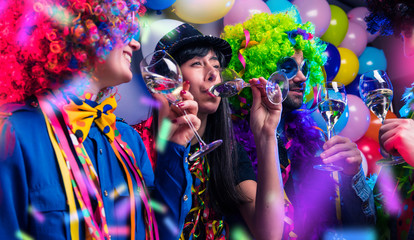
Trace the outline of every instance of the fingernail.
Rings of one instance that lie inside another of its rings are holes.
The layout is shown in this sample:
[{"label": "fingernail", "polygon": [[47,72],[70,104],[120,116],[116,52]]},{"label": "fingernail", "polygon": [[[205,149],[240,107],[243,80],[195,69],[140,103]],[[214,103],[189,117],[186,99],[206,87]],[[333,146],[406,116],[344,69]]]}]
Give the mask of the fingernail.
[{"label": "fingernail", "polygon": [[183,90],[179,93],[184,94],[186,94],[186,92],[187,91]]},{"label": "fingernail", "polygon": [[190,84],[191,83],[187,80],[183,82],[186,84]]},{"label": "fingernail", "polygon": [[325,158],[326,154],[325,153],[321,153],[320,156],[321,158]]},{"label": "fingernail", "polygon": [[180,107],[184,106],[183,105],[182,101],[181,103],[180,101],[177,105]]},{"label": "fingernail", "polygon": [[175,119],[174,119],[170,122],[175,123],[178,121]]}]

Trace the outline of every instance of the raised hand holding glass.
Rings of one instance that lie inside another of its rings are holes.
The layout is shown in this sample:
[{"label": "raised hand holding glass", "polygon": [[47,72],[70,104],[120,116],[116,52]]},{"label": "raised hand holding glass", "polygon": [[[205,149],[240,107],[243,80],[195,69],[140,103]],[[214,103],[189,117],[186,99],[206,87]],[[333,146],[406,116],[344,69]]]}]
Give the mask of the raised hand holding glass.
[{"label": "raised hand holding glass", "polygon": [[[177,104],[181,101],[181,97],[180,93],[182,90],[183,80],[181,71],[179,66],[173,58],[166,52],[161,49],[150,54],[143,59],[140,64],[140,67],[142,75],[147,87],[151,92],[163,94],[169,102],[173,104],[179,108]],[[201,138],[197,132],[191,121],[187,118],[187,114],[185,110],[182,110],[185,118],[188,124],[193,131],[195,136],[200,144],[200,149],[189,157],[189,161],[192,161],[210,152],[222,144],[222,140],[217,140],[207,145]]]},{"label": "raised hand holding glass", "polygon": [[[379,70],[375,70],[367,72],[361,75],[359,85],[359,92],[362,99],[370,110],[380,119],[381,123],[383,123],[389,109],[393,96],[393,88],[390,80],[388,76],[385,71]],[[382,159],[377,162],[378,165],[387,166],[397,165],[404,163],[404,159],[399,156],[390,156]]]},{"label": "raised hand holding glass", "polygon": [[[209,90],[212,94],[218,97],[231,97],[239,93],[242,89],[246,87],[250,87],[250,84],[245,82],[235,71],[229,68],[221,69],[222,83],[212,86]],[[282,72],[277,71],[270,76],[267,82],[266,87],[266,91],[269,101],[274,104],[280,104],[287,96],[289,89],[289,83],[286,75]],[[278,96],[282,96],[280,101]]]},{"label": "raised hand holding glass", "polygon": [[[318,96],[317,100],[318,104],[318,108],[327,125],[327,139],[329,140],[333,135],[333,130],[334,126],[345,109],[347,102],[347,98],[346,94],[345,87],[342,83],[336,82],[328,82],[323,84],[318,87]],[[315,165],[314,168],[319,170],[330,171],[341,171],[344,169],[331,163],[329,164],[323,164]]]}]

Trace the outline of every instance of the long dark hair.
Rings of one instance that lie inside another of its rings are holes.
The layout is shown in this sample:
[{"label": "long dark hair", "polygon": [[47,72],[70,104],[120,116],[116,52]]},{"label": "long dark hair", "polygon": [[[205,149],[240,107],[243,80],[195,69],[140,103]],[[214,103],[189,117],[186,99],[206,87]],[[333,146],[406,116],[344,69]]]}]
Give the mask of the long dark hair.
[{"label": "long dark hair", "polygon": [[[211,142],[218,139],[222,139],[223,143],[221,146],[207,155],[210,167],[210,179],[207,185],[207,189],[213,210],[222,214],[233,213],[237,211],[237,206],[247,200],[238,190],[236,184],[236,177],[233,170],[237,168],[237,148],[231,118],[231,112],[227,98],[222,98],[216,112],[208,115],[205,132],[203,139],[207,142]],[[204,46],[188,45],[183,49],[179,50],[172,55],[180,66],[195,57],[203,57],[207,55],[209,51],[213,51],[217,56],[222,67],[226,66],[224,55],[212,46]]]}]

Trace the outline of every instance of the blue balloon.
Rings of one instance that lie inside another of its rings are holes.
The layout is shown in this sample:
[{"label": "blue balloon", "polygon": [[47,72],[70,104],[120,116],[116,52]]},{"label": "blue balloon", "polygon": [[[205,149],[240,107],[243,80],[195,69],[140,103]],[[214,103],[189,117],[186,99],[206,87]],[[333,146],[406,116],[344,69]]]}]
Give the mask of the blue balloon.
[{"label": "blue balloon", "polygon": [[162,10],[167,8],[171,6],[177,0],[147,0],[145,4],[146,7],[155,10]]},{"label": "blue balloon", "polygon": [[327,46],[327,47],[324,53],[327,55],[327,61],[324,66],[326,74],[327,74],[327,81],[332,81],[336,76],[339,70],[341,63],[341,59],[340,54],[338,50],[335,45],[326,42]]},{"label": "blue balloon", "polygon": [[354,80],[352,82],[345,86],[346,92],[348,94],[357,95],[355,96],[360,96],[359,91],[359,82],[361,74],[358,74]]},{"label": "blue balloon", "polygon": [[[340,133],[345,127],[348,121],[349,116],[349,112],[348,105],[346,105],[346,107],[344,111],[340,117],[337,122],[334,126],[334,134],[336,135]],[[310,115],[316,123],[319,128],[321,128],[326,134],[327,128],[326,123],[319,111],[318,109],[313,112]]]},{"label": "blue balloon", "polygon": [[290,2],[287,0],[267,0],[266,3],[270,10],[272,14],[279,13],[283,13],[289,11],[293,11],[295,15],[294,17],[297,23],[301,24],[302,22],[299,12],[295,5],[294,5]]},{"label": "blue balloon", "polygon": [[386,71],[387,65],[387,61],[384,53],[383,50],[375,48],[376,47],[366,47],[366,48],[363,53],[359,56],[359,69],[358,74],[362,74],[369,71],[374,70],[381,70]]}]

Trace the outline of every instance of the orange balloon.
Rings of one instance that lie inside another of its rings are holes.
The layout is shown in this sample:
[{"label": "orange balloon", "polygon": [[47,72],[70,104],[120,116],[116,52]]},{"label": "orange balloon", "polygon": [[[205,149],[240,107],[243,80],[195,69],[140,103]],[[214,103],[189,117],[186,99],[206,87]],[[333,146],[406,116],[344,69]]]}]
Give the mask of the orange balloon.
[{"label": "orange balloon", "polygon": [[[370,113],[371,121],[367,131],[366,132],[364,136],[376,141],[377,142],[379,142],[379,130],[382,124],[376,115],[370,111]],[[386,116],[386,119],[397,118],[397,117],[393,112],[389,111],[388,112]]]}]

